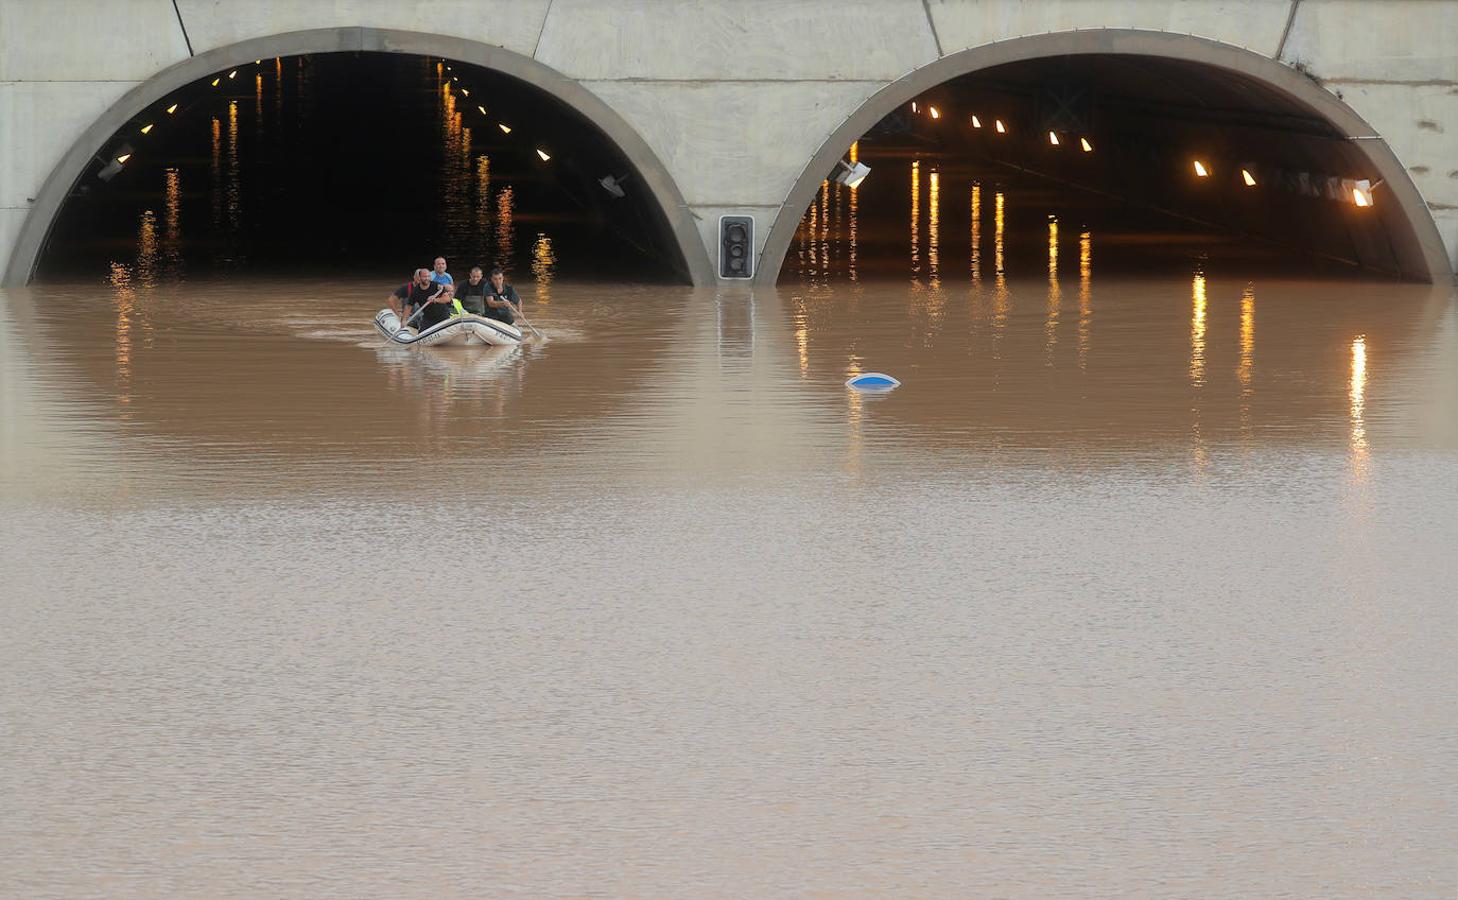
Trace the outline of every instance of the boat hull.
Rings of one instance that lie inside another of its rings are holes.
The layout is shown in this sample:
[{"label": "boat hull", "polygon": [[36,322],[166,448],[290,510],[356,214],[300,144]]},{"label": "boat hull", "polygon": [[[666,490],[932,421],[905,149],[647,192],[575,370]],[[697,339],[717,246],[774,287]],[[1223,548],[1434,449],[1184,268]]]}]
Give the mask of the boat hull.
[{"label": "boat hull", "polygon": [[378,312],[373,322],[381,336],[390,344],[429,347],[473,345],[504,346],[519,344],[523,338],[522,332],[514,326],[500,321],[470,314],[453,317],[420,331],[400,327],[399,317],[391,310],[385,309]]}]

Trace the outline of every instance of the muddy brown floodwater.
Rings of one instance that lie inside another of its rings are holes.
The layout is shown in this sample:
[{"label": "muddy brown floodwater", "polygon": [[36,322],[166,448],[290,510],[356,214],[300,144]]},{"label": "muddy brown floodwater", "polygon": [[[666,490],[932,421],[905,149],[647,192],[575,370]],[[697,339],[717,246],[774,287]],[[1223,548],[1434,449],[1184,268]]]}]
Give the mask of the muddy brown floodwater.
[{"label": "muddy brown floodwater", "polygon": [[[781,896],[1453,896],[1458,825],[1458,602],[1458,309],[1451,288],[1218,276],[1096,278],[1072,261],[1052,277],[935,284],[872,281],[727,292],[559,282],[522,290],[547,342],[498,351],[392,351],[368,329],[385,287],[335,280],[49,286],[0,294],[0,688],[1,893],[10,896]],[[887,371],[904,385],[886,396],[849,393],[842,382],[860,371]]]}]

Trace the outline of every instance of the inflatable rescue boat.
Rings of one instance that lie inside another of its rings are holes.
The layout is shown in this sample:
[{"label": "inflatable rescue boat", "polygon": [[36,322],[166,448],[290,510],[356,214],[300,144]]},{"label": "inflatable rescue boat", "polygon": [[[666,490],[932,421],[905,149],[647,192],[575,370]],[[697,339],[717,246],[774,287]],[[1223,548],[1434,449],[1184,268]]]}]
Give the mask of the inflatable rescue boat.
[{"label": "inflatable rescue boat", "polygon": [[483,345],[494,346],[506,346],[520,344],[524,335],[515,326],[497,320],[470,314],[455,316],[419,331],[401,327],[399,317],[391,309],[383,309],[375,316],[374,323],[379,332],[389,343],[397,345],[441,346]]}]

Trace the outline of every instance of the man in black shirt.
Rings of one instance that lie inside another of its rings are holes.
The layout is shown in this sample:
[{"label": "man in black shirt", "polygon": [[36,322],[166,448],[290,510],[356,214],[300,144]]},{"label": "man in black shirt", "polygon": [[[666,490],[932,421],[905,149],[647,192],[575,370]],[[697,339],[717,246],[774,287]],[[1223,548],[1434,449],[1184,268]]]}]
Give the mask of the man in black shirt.
[{"label": "man in black shirt", "polygon": [[409,322],[411,316],[424,305],[424,309],[416,323],[417,330],[422,331],[449,318],[449,307],[452,291],[449,285],[436,284],[431,282],[431,269],[420,268],[416,270],[412,282],[396,289],[388,299],[390,305],[400,318],[403,324]]},{"label": "man in black shirt", "polygon": [[486,295],[490,287],[485,280],[480,266],[475,266],[470,269],[468,280],[457,286],[455,294],[455,299],[459,300],[463,309],[468,313],[480,316],[486,316]]},{"label": "man in black shirt", "polygon": [[520,300],[514,287],[505,283],[503,270],[499,266],[493,268],[490,274],[490,287],[485,299],[486,307],[485,316],[510,324],[514,322],[514,312],[519,311]]}]

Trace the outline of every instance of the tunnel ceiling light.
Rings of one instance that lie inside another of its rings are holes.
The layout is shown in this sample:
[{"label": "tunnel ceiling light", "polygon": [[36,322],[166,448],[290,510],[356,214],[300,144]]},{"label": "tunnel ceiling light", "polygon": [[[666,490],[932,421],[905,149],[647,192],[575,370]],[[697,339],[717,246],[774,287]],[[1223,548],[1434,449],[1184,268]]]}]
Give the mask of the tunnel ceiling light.
[{"label": "tunnel ceiling light", "polygon": [[1242,180],[1247,187],[1253,187],[1257,185],[1256,179],[1248,168],[1242,168],[1241,171]]},{"label": "tunnel ceiling light", "polygon": [[1088,153],[1093,152],[1093,147],[1089,140],[1085,137],[1081,137],[1080,142],[1083,152]]},{"label": "tunnel ceiling light", "polygon": [[478,109],[481,115],[487,115],[486,111],[483,105],[478,105]]},{"label": "tunnel ceiling light", "polygon": [[459,80],[458,76],[452,76],[452,81],[455,82],[459,82]]},{"label": "tunnel ceiling light", "polygon": [[1056,132],[1054,131],[1049,131],[1048,134],[1050,145],[1056,147],[1060,146],[1060,141]]},{"label": "tunnel ceiling light", "polygon": [[999,134],[1007,134],[1007,128],[1001,119],[995,119],[995,131]]},{"label": "tunnel ceiling light", "polygon": [[261,59],[256,59],[255,61],[255,65],[260,65],[261,63]]},{"label": "tunnel ceiling light", "polygon": [[1357,207],[1366,208],[1373,206],[1373,192],[1380,182],[1374,185],[1367,179],[1360,180],[1343,180],[1343,186],[1347,191],[1353,202]]},{"label": "tunnel ceiling light", "polygon": [[230,80],[235,78],[237,74],[237,70],[235,69],[228,74],[228,77]]},{"label": "tunnel ceiling light", "polygon": [[499,123],[498,126],[501,131],[505,134],[510,134],[512,130],[511,127],[503,123]]},{"label": "tunnel ceiling light", "polygon": [[940,111],[936,106],[932,105],[928,107],[928,110],[932,119],[940,119]]},{"label": "tunnel ceiling light", "polygon": [[212,79],[211,86],[216,87],[218,86],[221,80],[221,77]]},{"label": "tunnel ceiling light", "polygon": [[977,115],[973,114],[971,117],[971,123],[974,128],[979,128],[983,127]]},{"label": "tunnel ceiling light", "polygon": [[1208,177],[1209,173],[1208,170],[1201,160],[1196,159],[1193,163],[1193,167],[1195,175],[1201,178]]},{"label": "tunnel ceiling light", "polygon": [[861,162],[849,163],[844,160],[840,161],[841,171],[834,176],[834,180],[854,190],[863,182],[871,170],[868,166]]},{"label": "tunnel ceiling light", "polygon": [[152,130],[154,126],[152,123],[149,123],[140,129],[140,133],[144,135],[148,134]]},{"label": "tunnel ceiling light", "polygon": [[540,159],[545,162],[550,160],[551,156],[541,149],[539,147],[536,152]]},{"label": "tunnel ceiling light", "polygon": [[911,101],[911,110],[914,114],[918,112],[918,105],[916,101]]},{"label": "tunnel ceiling light", "polygon": [[127,153],[123,153],[117,156],[114,160],[119,164],[124,164],[131,158],[132,154],[128,152]]},{"label": "tunnel ceiling light", "polygon": [[598,180],[600,185],[614,197],[620,199],[625,198],[625,191],[622,185],[628,180],[628,176],[615,176],[610,174]]},{"label": "tunnel ceiling light", "polygon": [[165,112],[170,115],[174,113],[178,107],[178,103],[174,103],[166,108]]},{"label": "tunnel ceiling light", "polygon": [[469,97],[470,95],[469,89],[462,86],[461,91],[464,96]]}]

